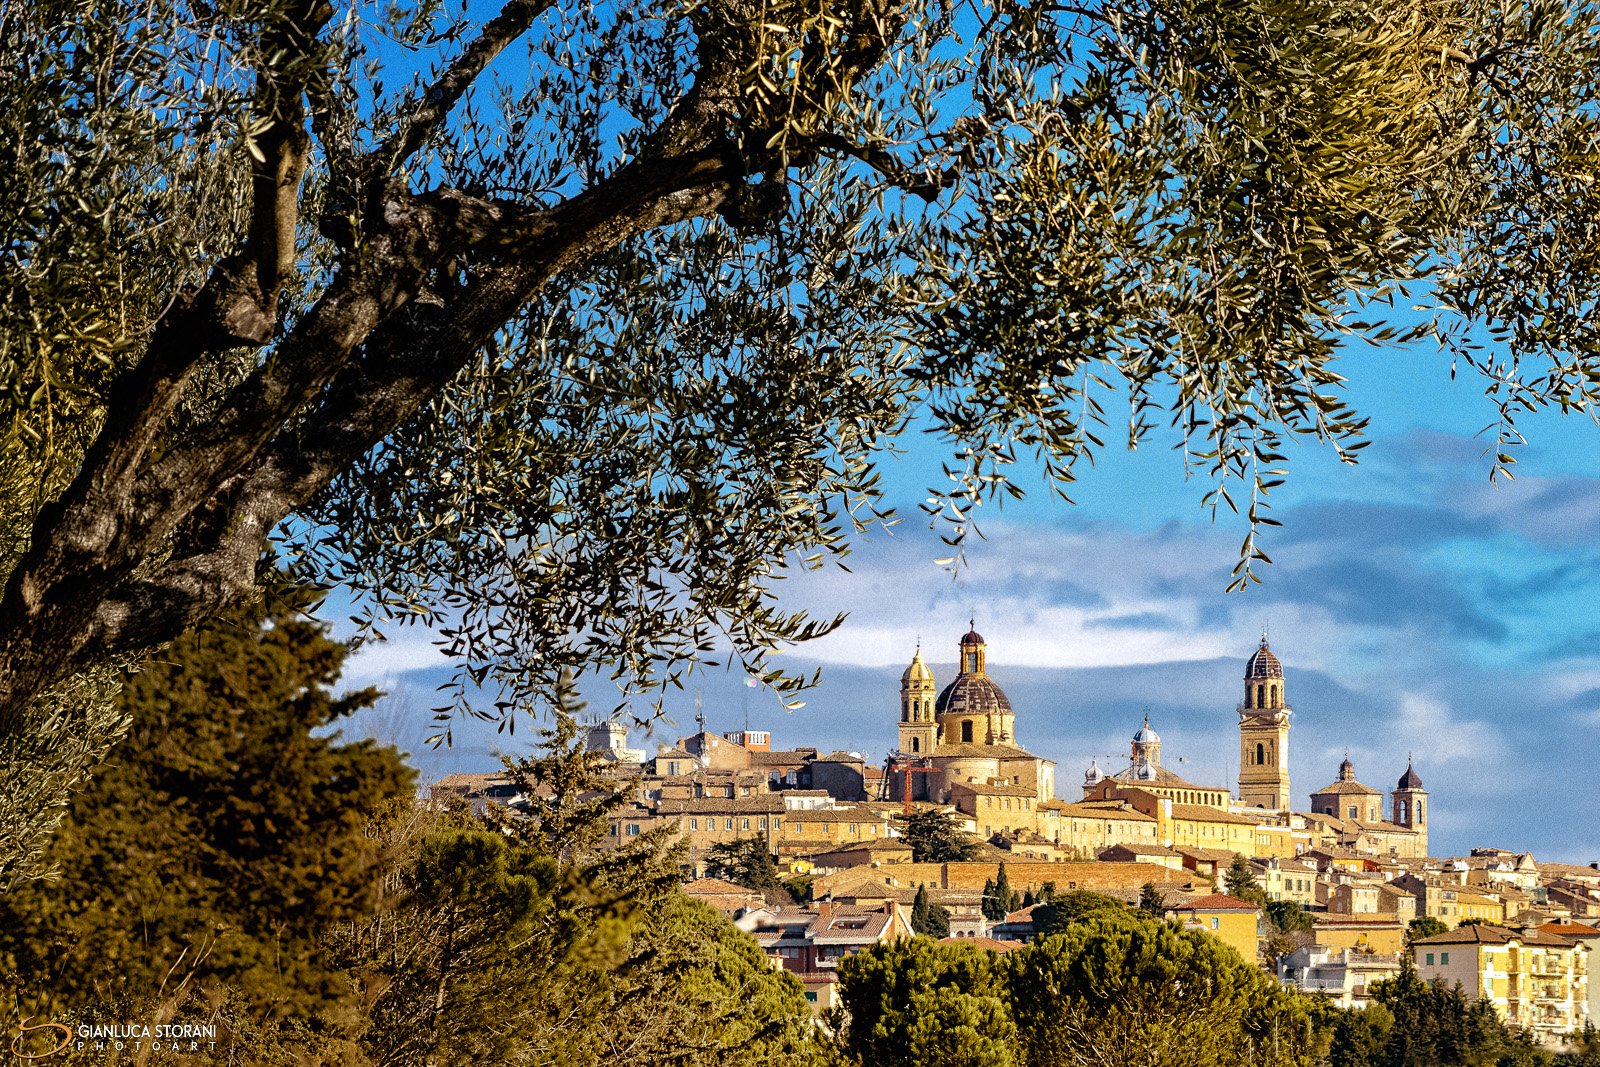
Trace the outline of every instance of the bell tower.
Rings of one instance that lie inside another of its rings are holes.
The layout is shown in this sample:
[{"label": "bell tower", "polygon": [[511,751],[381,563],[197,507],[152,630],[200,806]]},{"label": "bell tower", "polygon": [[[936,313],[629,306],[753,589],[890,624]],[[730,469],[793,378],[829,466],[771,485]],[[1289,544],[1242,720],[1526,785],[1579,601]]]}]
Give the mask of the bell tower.
[{"label": "bell tower", "polygon": [[1282,665],[1270,649],[1264,634],[1259,647],[1246,663],[1244,675],[1244,698],[1238,707],[1241,748],[1240,757],[1239,802],[1244,805],[1279,811],[1288,810],[1291,804],[1287,741],[1292,711],[1285,702]]},{"label": "bell tower", "polygon": [[1423,788],[1421,780],[1408,760],[1407,770],[1399,780],[1396,788],[1392,793],[1392,821],[1398,825],[1414,830],[1418,833],[1418,850],[1414,855],[1427,856],[1427,791]]},{"label": "bell tower", "polygon": [[919,646],[912,662],[903,673],[900,692],[899,748],[902,753],[913,756],[928,756],[934,752],[938,729],[935,717],[936,687],[934,677],[924,662]]}]

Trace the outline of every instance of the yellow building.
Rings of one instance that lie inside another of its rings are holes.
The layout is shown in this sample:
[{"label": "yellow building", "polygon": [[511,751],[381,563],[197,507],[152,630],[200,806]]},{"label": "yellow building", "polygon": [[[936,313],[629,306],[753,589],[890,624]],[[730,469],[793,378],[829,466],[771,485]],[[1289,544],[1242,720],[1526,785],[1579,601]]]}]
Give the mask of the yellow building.
[{"label": "yellow building", "polygon": [[1251,857],[1255,855],[1255,822],[1221,808],[1200,804],[1175,803],[1170,797],[1159,796],[1153,790],[1123,784],[1114,776],[1102,780],[1086,798],[1086,804],[1121,803],[1156,820],[1157,830],[1156,843],[1168,848],[1183,847],[1233,851]]},{"label": "yellow building", "polygon": [[1092,857],[1107,847],[1120,844],[1157,845],[1158,823],[1155,817],[1117,801],[1068,804],[1058,800],[1043,803],[1039,807],[1053,825],[1048,833],[1060,846],[1071,848],[1080,855]]},{"label": "yellow building", "polygon": [[1315,893],[1318,871],[1314,866],[1273,854],[1269,854],[1265,857],[1258,856],[1252,865],[1258,883],[1269,900],[1293,900],[1309,912],[1317,902]]},{"label": "yellow building", "polygon": [[1214,894],[1192,900],[1171,910],[1187,927],[1203,929],[1235,949],[1247,964],[1256,964],[1260,908],[1248,902],[1222,894]]},{"label": "yellow building", "polygon": [[1485,925],[1467,925],[1448,932],[1415,941],[1412,950],[1418,975],[1426,980],[1442,979],[1448,988],[1459,982],[1469,995],[1492,1003],[1498,1015],[1509,1024],[1530,1029],[1540,1039],[1549,1042],[1581,1032],[1587,1017],[1588,947],[1572,940],[1533,929],[1520,931]]}]

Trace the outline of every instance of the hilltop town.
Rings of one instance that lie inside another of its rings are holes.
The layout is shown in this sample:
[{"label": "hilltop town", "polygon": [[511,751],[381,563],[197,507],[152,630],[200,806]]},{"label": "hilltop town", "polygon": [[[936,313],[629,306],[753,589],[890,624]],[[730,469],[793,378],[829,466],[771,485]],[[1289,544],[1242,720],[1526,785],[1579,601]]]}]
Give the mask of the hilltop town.
[{"label": "hilltop town", "polygon": [[[1056,764],[1025,749],[1008,696],[988,674],[986,641],[973,630],[959,640],[959,673],[941,689],[919,648],[901,678],[897,747],[880,767],[857,752],[775,747],[766,731],[696,732],[650,754],[628,747],[625,728],[605,721],[589,727],[588,746],[617,779],[636,782],[631,795],[610,817],[608,841],[615,847],[654,832],[680,844],[686,890],[754,935],[773,964],[796,975],[819,1013],[835,1003],[837,961],[873,945],[927,931],[926,914],[938,911],[937,933],[1003,952],[1041,937],[1039,918],[1061,895],[1089,890],[1213,935],[1287,984],[1344,1008],[1363,1008],[1372,983],[1397,975],[1407,960],[1423,979],[1439,978],[1492,1005],[1501,1019],[1553,1044],[1578,1034],[1600,1014],[1600,985],[1588,982],[1588,956],[1600,943],[1600,866],[1541,862],[1529,853],[1485,846],[1460,857],[1429,854],[1430,795],[1409,760],[1387,792],[1362,783],[1349,758],[1298,806],[1288,776],[1291,718],[1283,666],[1264,638],[1245,663],[1237,710],[1241,773],[1235,784],[1190,782],[1162,762],[1162,739],[1147,718],[1132,732],[1126,767],[1091,765],[1058,797]],[[432,795],[517,808],[519,789],[507,776],[454,774],[432,785]],[[716,875],[740,851],[769,863],[790,888],[778,891]],[[947,825],[957,832],[956,853],[938,857],[906,830],[912,826]]]}]

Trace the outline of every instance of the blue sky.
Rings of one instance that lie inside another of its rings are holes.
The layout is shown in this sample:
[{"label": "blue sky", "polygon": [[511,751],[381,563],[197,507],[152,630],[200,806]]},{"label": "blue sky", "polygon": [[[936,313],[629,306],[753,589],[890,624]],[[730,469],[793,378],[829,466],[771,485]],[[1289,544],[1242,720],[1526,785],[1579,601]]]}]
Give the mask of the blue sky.
[{"label": "blue sky", "polygon": [[[938,477],[940,449],[920,438],[885,473],[907,521],[858,545],[849,567],[794,575],[781,583],[784,604],[851,616],[840,632],[786,654],[796,668],[824,667],[824,681],[795,712],[721,671],[701,683],[712,728],[771,728],[775,744],[857,749],[879,759],[894,744],[898,677],[920,637],[941,684],[954,675],[955,643],[971,616],[989,642],[991,672],[1014,700],[1021,743],[1058,763],[1059,791],[1069,797],[1092,755],[1122,753],[1145,708],[1166,741],[1164,756],[1188,777],[1210,784],[1235,781],[1236,722],[1242,664],[1266,625],[1285,666],[1294,718],[1290,767],[1297,804],[1332,778],[1347,749],[1362,781],[1387,792],[1412,758],[1432,797],[1434,854],[1460,854],[1480,844],[1532,850],[1538,858],[1586,862],[1600,857],[1600,435],[1582,417],[1528,419],[1515,481],[1490,486],[1484,441],[1472,438],[1495,414],[1470,377],[1450,382],[1447,363],[1429,353],[1364,350],[1345,360],[1352,395],[1373,421],[1373,442],[1358,467],[1343,466],[1315,447],[1297,448],[1273,512],[1284,524],[1263,545],[1275,561],[1246,593],[1224,594],[1244,526],[1231,516],[1214,524],[1199,504],[1208,484],[1184,479],[1180,458],[1159,439],[1134,454],[1109,451],[1077,487],[1075,507],[1053,502],[1043,492],[980,519],[986,538],[969,547],[967,566],[953,575],[933,561],[948,553],[914,508]],[[353,727],[408,747],[429,774],[493,767],[496,747],[517,745],[484,729],[461,730],[453,752],[429,752],[421,745],[430,691],[446,674],[421,636],[358,653],[347,680],[381,683],[395,695]],[[692,731],[692,694],[667,700],[678,727],[662,725],[647,746]]]}]

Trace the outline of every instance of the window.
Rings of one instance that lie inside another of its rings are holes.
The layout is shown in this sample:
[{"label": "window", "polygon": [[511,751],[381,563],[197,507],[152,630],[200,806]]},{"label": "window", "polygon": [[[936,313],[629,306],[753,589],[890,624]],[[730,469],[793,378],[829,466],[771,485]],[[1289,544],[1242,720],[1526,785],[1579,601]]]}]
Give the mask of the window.
[{"label": "window", "polygon": [[1217,915],[1210,918],[1210,926],[1212,930],[1217,930],[1220,925],[1220,919]]},{"label": "window", "polygon": [[640,828],[638,824],[628,824],[627,829],[627,836],[637,836],[640,832]]},{"label": "window", "polygon": [[611,824],[609,831],[609,836],[618,836],[618,829],[617,824]]},{"label": "window", "polygon": [[1433,965],[1434,961],[1434,953],[1426,953],[1426,965]]},{"label": "window", "polygon": [[803,994],[805,998],[808,1002],[815,1003],[818,999],[818,994],[814,991],[808,991]]},{"label": "window", "polygon": [[1441,965],[1449,965],[1449,956],[1448,952],[1442,952],[1441,955]]},{"label": "window", "polygon": [[733,830],[733,818],[725,818],[725,830]]},{"label": "window", "polygon": [[761,818],[758,825],[759,829],[766,830],[767,828],[767,818]]},{"label": "window", "polygon": [[962,725],[962,741],[969,743],[973,741],[973,723],[969,720],[963,720]]},{"label": "window", "polygon": [[689,828],[693,831],[698,831],[699,827],[697,818],[693,818],[689,820]]},{"label": "window", "polygon": [[750,796],[750,791],[749,787],[741,787],[740,794],[742,797],[746,797]]},{"label": "window", "polygon": [[750,820],[747,818],[743,818],[741,821],[741,830],[749,831],[750,827]]},{"label": "window", "polygon": [[858,834],[858,824],[849,824],[848,831],[851,834]]},{"label": "window", "polygon": [[912,740],[912,752],[920,752],[920,739],[913,737]]},{"label": "window", "polygon": [[1264,744],[1258,743],[1256,747],[1256,763],[1259,765],[1265,763],[1264,748]]},{"label": "window", "polygon": [[675,776],[679,774],[679,764],[676,762],[668,762],[668,774],[671,776]]}]

